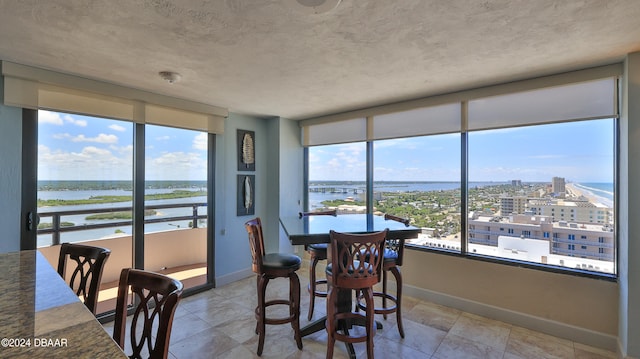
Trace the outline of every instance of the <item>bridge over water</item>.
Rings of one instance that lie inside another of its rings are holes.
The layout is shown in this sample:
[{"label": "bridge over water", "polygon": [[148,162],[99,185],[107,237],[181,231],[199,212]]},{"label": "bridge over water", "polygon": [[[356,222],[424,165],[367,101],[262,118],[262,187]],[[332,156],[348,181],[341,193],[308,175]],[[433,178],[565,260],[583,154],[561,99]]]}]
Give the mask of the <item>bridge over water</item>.
[{"label": "bridge over water", "polygon": [[353,194],[364,193],[365,191],[364,189],[360,189],[351,187],[310,187],[308,192],[317,193],[334,193],[349,194]]}]

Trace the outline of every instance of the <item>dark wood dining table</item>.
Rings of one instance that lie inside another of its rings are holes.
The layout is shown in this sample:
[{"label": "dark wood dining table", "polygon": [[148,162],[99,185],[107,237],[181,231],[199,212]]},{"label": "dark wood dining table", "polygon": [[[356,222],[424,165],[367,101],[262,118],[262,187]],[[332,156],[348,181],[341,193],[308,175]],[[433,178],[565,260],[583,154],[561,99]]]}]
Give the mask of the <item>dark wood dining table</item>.
[{"label": "dark wood dining table", "polygon": [[[317,243],[330,243],[330,229],[339,232],[360,234],[377,232],[389,228],[388,238],[401,239],[417,238],[422,229],[391,220],[385,220],[383,216],[368,214],[343,214],[335,216],[289,216],[280,218],[280,224],[293,245],[305,245]],[[303,337],[325,329],[326,325],[326,315],[301,328],[301,333]],[[339,310],[350,311],[352,306],[352,291],[345,290],[338,293]],[[352,343],[346,343],[350,358],[355,358],[355,352]]]},{"label": "dark wood dining table", "polygon": [[23,251],[0,254],[0,358],[126,358],[125,354],[102,326],[62,279],[40,252],[34,250]]}]

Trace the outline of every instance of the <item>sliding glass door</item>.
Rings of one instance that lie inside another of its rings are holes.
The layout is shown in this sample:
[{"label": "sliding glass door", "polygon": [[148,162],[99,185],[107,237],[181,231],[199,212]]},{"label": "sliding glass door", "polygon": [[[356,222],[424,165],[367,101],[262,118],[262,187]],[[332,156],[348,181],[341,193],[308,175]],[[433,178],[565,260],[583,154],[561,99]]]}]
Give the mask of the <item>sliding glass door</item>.
[{"label": "sliding glass door", "polygon": [[[39,223],[35,229],[37,239],[25,239],[23,249],[35,247],[48,259],[52,266],[56,267],[60,243],[68,242],[79,243],[107,248],[112,251],[103,272],[98,308],[98,314],[114,310],[118,279],[122,268],[134,267],[164,273],[183,281],[188,295],[189,289],[213,286],[213,232],[208,224],[213,212],[210,202],[212,198],[213,165],[212,156],[214,136],[203,132],[160,126],[135,124],[127,121],[41,110],[34,113],[31,127],[26,126],[25,143],[36,149],[37,164],[36,173],[24,175],[29,178],[37,177],[37,199],[35,221]],[[25,163],[25,168],[36,168]]]},{"label": "sliding glass door", "polygon": [[145,125],[145,188],[144,269],[164,273],[182,281],[186,289],[206,283],[207,273],[207,190],[208,134],[204,132],[151,125]]}]

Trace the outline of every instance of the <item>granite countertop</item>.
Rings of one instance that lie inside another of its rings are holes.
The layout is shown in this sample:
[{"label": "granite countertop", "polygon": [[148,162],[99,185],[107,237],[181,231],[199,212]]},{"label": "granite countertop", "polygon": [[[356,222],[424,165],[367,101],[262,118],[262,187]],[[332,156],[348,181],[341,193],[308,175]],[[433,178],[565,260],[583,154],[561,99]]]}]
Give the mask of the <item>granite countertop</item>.
[{"label": "granite countertop", "polygon": [[126,358],[124,353],[100,324],[46,260],[38,251],[22,251],[0,254],[0,341],[0,357],[37,358]]}]

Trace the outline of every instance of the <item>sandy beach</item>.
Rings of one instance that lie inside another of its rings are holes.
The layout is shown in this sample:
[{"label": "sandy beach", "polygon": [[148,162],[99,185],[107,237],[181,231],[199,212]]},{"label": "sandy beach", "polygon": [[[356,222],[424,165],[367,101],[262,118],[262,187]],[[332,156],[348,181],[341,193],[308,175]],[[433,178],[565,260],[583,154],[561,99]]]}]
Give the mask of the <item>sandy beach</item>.
[{"label": "sandy beach", "polygon": [[565,186],[567,194],[568,199],[573,198],[577,198],[583,196],[589,200],[593,204],[611,208],[613,207],[613,201],[607,198],[600,196],[598,196],[591,192],[583,189],[578,188],[574,185],[568,182]]}]

